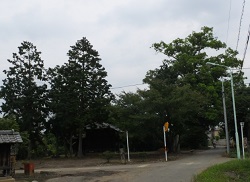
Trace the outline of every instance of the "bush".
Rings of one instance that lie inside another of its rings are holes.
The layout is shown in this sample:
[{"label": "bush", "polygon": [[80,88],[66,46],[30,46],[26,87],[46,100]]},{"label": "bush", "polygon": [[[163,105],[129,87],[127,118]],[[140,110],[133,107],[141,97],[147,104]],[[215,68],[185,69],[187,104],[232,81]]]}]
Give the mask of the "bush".
[{"label": "bush", "polygon": [[20,134],[22,138],[23,142],[20,144],[18,144],[18,149],[17,158],[20,159],[27,159],[28,153],[28,148],[30,140],[29,141],[29,136],[28,132],[21,132]]},{"label": "bush", "polygon": [[116,154],[110,151],[106,151],[102,153],[102,155],[107,161],[108,164],[112,158],[114,158],[115,155]]},{"label": "bush", "polygon": [[215,140],[218,141],[220,138],[220,136],[215,136]]}]

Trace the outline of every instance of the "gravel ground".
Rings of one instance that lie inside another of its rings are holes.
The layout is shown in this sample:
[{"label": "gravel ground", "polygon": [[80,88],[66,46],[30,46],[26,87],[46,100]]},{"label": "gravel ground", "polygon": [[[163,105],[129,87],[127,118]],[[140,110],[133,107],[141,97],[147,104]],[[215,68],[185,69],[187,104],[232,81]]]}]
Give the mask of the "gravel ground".
[{"label": "gravel ground", "polygon": [[[29,176],[24,174],[23,163],[27,161],[18,161],[16,165],[16,174],[15,176],[16,182],[29,182],[33,181],[44,182],[70,182],[93,181],[97,182],[102,181],[123,181],[119,179],[122,179],[128,181],[129,177],[126,171],[120,170],[108,170],[94,169],[90,171],[80,171],[75,169],[99,167],[122,165],[127,165],[119,159],[119,155],[111,159],[109,163],[99,154],[93,154],[82,157],[82,159],[73,158],[73,159],[68,158],[50,159],[43,159],[33,160],[30,162],[34,163],[35,169],[35,173]],[[130,156],[131,160],[128,164],[140,164],[160,162],[164,162],[165,160],[164,153],[158,152],[152,152],[150,153]],[[169,160],[175,160],[186,155],[192,154],[193,153],[188,151],[178,155],[169,155]],[[64,170],[56,171],[55,169],[66,169]]]}]

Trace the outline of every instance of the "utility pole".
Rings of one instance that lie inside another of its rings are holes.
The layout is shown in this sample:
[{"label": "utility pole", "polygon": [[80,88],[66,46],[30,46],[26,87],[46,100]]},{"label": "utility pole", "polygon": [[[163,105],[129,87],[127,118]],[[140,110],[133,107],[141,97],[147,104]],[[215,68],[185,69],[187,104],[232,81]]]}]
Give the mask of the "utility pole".
[{"label": "utility pole", "polygon": [[230,153],[229,140],[228,128],[227,119],[226,107],[225,102],[225,97],[224,86],[223,82],[224,84],[224,80],[225,79],[221,78],[222,88],[222,92],[223,104],[224,118],[225,126],[226,140],[227,150],[227,154],[228,154]]},{"label": "utility pole", "polygon": [[234,85],[233,80],[232,69],[224,65],[222,65],[210,62],[205,63],[207,64],[216,66],[225,67],[225,68],[230,70],[231,84],[232,99],[233,105],[234,119],[235,131],[236,147],[237,153],[237,157],[238,159],[242,158],[239,156],[241,155],[240,152],[239,143],[239,139],[237,125],[236,109],[235,105],[234,90]]}]

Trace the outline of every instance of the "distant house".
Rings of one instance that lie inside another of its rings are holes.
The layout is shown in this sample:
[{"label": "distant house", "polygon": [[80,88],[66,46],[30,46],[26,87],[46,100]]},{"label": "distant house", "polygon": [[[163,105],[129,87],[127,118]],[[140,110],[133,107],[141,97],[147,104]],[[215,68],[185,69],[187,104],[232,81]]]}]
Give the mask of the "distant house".
[{"label": "distant house", "polygon": [[212,128],[211,129],[208,133],[209,140],[210,139],[212,139],[217,137],[220,138],[220,136],[221,128],[217,126]]},{"label": "distant house", "polygon": [[84,150],[87,152],[103,152],[108,150],[111,151],[119,151],[119,148],[121,144],[120,135],[123,131],[116,127],[116,126],[106,123],[92,123],[94,124],[90,124],[85,127],[86,131],[86,135],[84,139]]},{"label": "distant house", "polygon": [[2,171],[2,173],[0,176],[12,176],[15,172],[15,167],[17,148],[17,144],[23,142],[19,132],[15,132],[14,130],[0,130],[0,171]]}]

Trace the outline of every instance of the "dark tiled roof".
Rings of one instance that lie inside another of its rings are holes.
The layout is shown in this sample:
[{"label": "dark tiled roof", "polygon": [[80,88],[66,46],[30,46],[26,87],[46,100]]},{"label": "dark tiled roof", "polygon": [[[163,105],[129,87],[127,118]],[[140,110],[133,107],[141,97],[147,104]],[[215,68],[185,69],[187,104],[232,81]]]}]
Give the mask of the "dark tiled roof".
[{"label": "dark tiled roof", "polygon": [[99,123],[95,122],[95,123],[87,125],[85,128],[88,130],[93,129],[105,129],[109,128],[114,130],[118,132],[124,132],[122,130],[115,126],[107,123],[102,122],[104,123]]},{"label": "dark tiled roof", "polygon": [[20,132],[16,132],[13,130],[0,130],[0,144],[5,143],[21,143],[23,142],[21,137],[19,133]]}]

